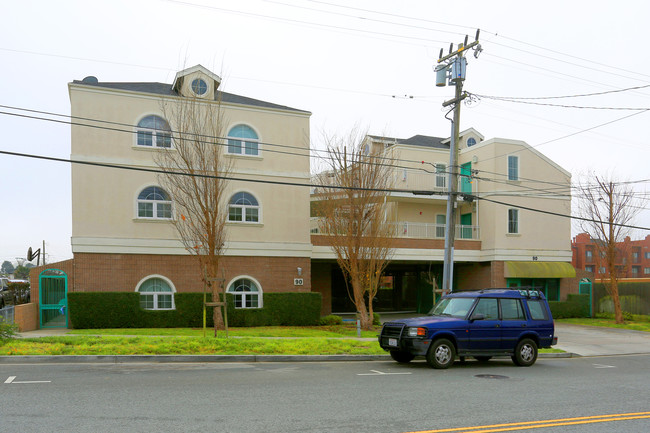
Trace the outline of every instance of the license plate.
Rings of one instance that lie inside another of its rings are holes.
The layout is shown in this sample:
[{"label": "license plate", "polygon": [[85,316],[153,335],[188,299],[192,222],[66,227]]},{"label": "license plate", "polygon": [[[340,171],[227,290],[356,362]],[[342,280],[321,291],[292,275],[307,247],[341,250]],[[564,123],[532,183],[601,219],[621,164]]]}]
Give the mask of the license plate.
[{"label": "license plate", "polygon": [[389,338],[388,341],[388,345],[391,346],[398,346],[398,340],[393,338]]}]

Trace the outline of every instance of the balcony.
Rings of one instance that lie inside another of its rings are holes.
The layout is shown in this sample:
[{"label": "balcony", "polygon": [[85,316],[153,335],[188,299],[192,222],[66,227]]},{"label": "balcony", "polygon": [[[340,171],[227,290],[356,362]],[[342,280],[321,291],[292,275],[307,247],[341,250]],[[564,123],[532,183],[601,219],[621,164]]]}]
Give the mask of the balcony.
[{"label": "balcony", "polygon": [[[445,224],[405,222],[394,222],[390,223],[394,228],[397,238],[428,239],[445,239]],[[455,239],[460,240],[480,240],[480,233],[479,226],[465,225],[456,225]],[[320,217],[312,217],[310,223],[310,234],[327,234],[320,231],[319,224]]]}]

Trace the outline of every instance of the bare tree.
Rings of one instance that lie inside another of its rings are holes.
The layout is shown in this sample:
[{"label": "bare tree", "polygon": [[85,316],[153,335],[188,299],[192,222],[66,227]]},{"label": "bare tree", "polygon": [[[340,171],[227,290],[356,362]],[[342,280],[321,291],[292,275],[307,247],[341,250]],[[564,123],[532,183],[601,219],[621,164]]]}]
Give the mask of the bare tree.
[{"label": "bare tree", "polygon": [[[224,121],[220,100],[210,101],[201,100],[195,97],[184,97],[167,101],[163,108],[163,112],[171,124],[172,130],[173,146],[157,153],[156,162],[158,166],[164,173],[159,176],[159,181],[172,197],[175,209],[173,223],[185,248],[198,259],[201,271],[201,278],[212,294],[212,302],[221,302],[222,285],[217,283],[220,260],[223,254],[226,237],[227,199],[225,195],[227,180],[232,171],[232,161],[224,157]],[[221,308],[215,307],[213,313],[215,336],[218,329],[225,329]]]},{"label": "bare tree", "polygon": [[624,264],[625,253],[622,248],[624,240],[631,233],[629,226],[642,208],[629,183],[619,182],[609,178],[590,173],[578,187],[579,194],[578,207],[579,216],[583,219],[580,224],[581,229],[590,235],[596,246],[597,257],[602,258],[609,274],[609,280],[605,285],[613,301],[615,312],[616,323],[623,323],[623,318],[619,296],[618,281],[623,270],[619,263]]},{"label": "bare tree", "polygon": [[363,328],[372,330],[373,314],[373,300],[377,292],[383,272],[393,254],[391,246],[394,229],[387,217],[386,199],[393,182],[393,159],[387,158],[378,152],[367,150],[364,145],[364,136],[354,130],[346,137],[325,137],[328,147],[325,159],[329,169],[318,175],[317,202],[316,211],[320,217],[319,230],[330,237],[331,245],[348,286],[348,294],[355,305]]}]

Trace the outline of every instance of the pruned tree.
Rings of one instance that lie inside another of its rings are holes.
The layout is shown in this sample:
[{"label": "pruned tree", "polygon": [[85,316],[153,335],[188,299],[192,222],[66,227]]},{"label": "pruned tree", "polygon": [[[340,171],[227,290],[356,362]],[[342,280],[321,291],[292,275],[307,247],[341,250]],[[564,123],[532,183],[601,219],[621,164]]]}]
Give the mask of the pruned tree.
[{"label": "pruned tree", "polygon": [[[219,276],[218,272],[225,245],[226,235],[227,199],[225,195],[228,178],[232,171],[232,161],[224,156],[224,120],[220,100],[207,101],[192,97],[184,97],[166,101],[163,107],[164,116],[171,122],[173,146],[156,154],[156,163],[163,172],[159,177],[159,181],[171,196],[174,203],[173,223],[185,248],[197,258],[201,271],[201,278],[211,293],[213,302],[221,302],[223,287],[217,283]],[[215,337],[218,329],[224,329],[223,315],[220,308],[216,307],[213,311]]]},{"label": "pruned tree", "polygon": [[319,216],[319,231],[329,236],[331,246],[348,285],[348,293],[358,312],[362,328],[372,330],[373,318],[373,300],[376,294],[384,271],[394,251],[391,245],[394,234],[394,227],[387,218],[387,191],[392,187],[394,160],[372,150],[367,151],[364,145],[364,136],[354,129],[347,137],[326,137],[327,150],[324,162],[329,169],[317,175],[319,185],[316,190],[317,203],[316,211]]},{"label": "pruned tree", "polygon": [[5,260],[2,264],[0,270],[3,274],[12,274],[15,270],[15,268],[11,262],[7,260]]},{"label": "pruned tree", "polygon": [[578,186],[578,196],[577,206],[581,229],[594,239],[598,257],[602,258],[609,274],[609,280],[604,284],[614,304],[616,323],[623,323],[623,319],[618,288],[618,282],[623,268],[618,264],[623,264],[626,255],[622,248],[624,240],[631,232],[629,227],[642,208],[640,201],[629,183],[617,182],[612,178],[589,173]]}]

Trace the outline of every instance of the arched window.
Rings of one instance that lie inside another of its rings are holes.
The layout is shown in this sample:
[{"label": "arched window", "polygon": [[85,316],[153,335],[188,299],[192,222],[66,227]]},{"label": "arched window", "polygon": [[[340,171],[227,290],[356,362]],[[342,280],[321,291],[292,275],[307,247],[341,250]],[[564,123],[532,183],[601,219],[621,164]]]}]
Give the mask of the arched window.
[{"label": "arched window", "polygon": [[476,145],[476,139],[472,137],[471,137],[467,139],[467,147],[470,147]]},{"label": "arched window", "polygon": [[161,117],[152,115],[143,118],[137,125],[137,145],[140,146],[150,147],[171,148],[171,130],[167,121]]},{"label": "arched window", "polygon": [[253,129],[245,125],[237,125],[230,130],[228,134],[228,154],[234,154],[254,156],[259,155],[259,138]]},{"label": "arched window", "polygon": [[151,186],[142,190],[137,199],[138,214],[138,218],[165,219],[172,219],[172,203],[170,197],[161,187]]},{"label": "arched window", "polygon": [[168,281],[160,277],[149,277],[140,282],[135,291],[140,293],[140,307],[147,310],[171,310],[175,309],[174,298],[174,290]]},{"label": "arched window", "polygon": [[229,202],[228,222],[237,222],[258,223],[260,219],[259,214],[260,208],[258,202],[254,196],[246,192],[238,192],[232,196]]},{"label": "arched window", "polygon": [[238,278],[228,287],[228,293],[234,294],[235,308],[262,308],[262,291],[254,281],[248,278]]}]

